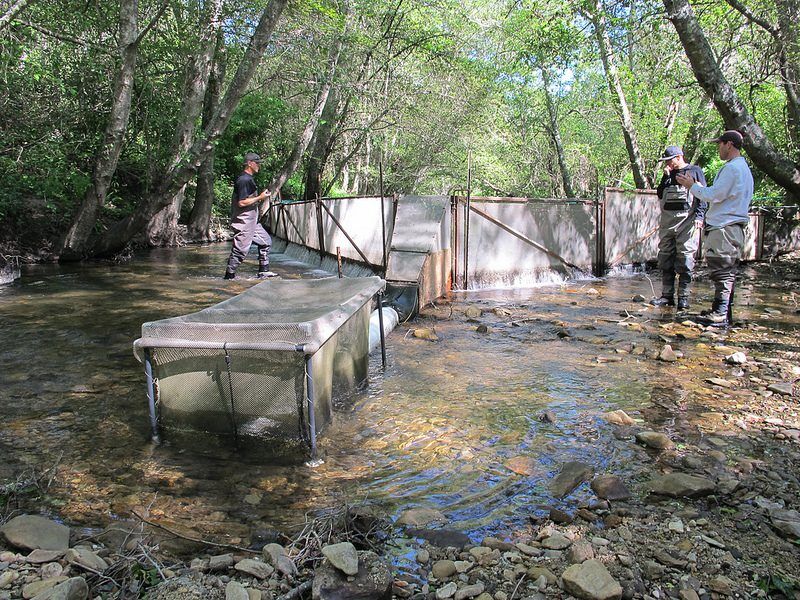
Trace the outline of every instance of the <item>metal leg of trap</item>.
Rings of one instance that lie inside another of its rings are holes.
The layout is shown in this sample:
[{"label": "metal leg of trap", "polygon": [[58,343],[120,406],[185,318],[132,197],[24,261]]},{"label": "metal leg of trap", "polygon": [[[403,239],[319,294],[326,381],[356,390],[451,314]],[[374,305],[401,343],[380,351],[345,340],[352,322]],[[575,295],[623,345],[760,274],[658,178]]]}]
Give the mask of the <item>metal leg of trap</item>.
[{"label": "metal leg of trap", "polygon": [[309,422],[311,453],[312,460],[317,458],[316,428],[315,419],[315,405],[314,386],[312,374],[312,355],[307,354],[304,356],[305,362],[305,366],[307,386],[307,406]]},{"label": "metal leg of trap", "polygon": [[150,418],[152,437],[153,442],[160,444],[160,437],[158,427],[158,423],[155,404],[155,391],[153,377],[151,356],[151,352],[149,348],[145,348],[144,352],[146,381]]},{"label": "metal leg of trap", "polygon": [[385,344],[384,323],[382,310],[383,306],[382,297],[383,299],[383,293],[382,291],[377,294],[377,302],[379,321],[381,348],[382,367],[385,371],[386,365],[386,353]]}]

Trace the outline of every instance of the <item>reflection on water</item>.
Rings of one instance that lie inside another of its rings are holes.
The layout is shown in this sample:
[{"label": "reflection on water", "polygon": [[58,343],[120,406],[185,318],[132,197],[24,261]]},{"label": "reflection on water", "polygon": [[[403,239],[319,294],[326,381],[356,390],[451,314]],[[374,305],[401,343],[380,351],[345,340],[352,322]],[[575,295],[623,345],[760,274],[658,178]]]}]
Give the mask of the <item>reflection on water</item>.
[{"label": "reflection on water", "polygon": [[[142,322],[192,312],[243,291],[255,280],[221,280],[228,245],[154,251],[123,265],[41,266],[27,268],[18,282],[0,289],[0,384],[3,389],[0,476],[8,477],[32,465],[46,469],[62,454],[59,480],[66,518],[95,525],[147,506],[149,514],[236,542],[248,539],[252,529],[288,527],[301,522],[308,511],[368,498],[395,515],[410,507],[438,508],[454,526],[477,536],[525,519],[537,506],[577,502],[590,496],[586,485],[565,501],[549,498],[547,483],[565,461],[580,460],[602,471],[637,477],[642,451],[618,439],[598,415],[619,408],[635,414],[666,393],[681,394],[663,378],[662,364],[627,355],[622,363],[599,363],[595,357],[630,342],[627,330],[618,324],[620,310],[636,310],[630,299],[634,293],[649,294],[642,278],[581,282],[550,288],[460,294],[455,309],[433,309],[421,321],[437,331],[439,343],[405,337],[408,327],[402,325],[388,337],[389,368],[383,373],[379,356],[372,357],[369,387],[344,404],[320,442],[326,463],[317,468],[266,464],[265,459],[210,443],[202,449],[150,445],[143,371],[130,350]],[[320,276],[297,260],[276,254],[272,266],[285,277]],[[482,335],[463,316],[466,302],[483,307],[490,332]],[[506,466],[510,458],[526,457],[530,474],[517,475]],[[539,419],[545,409],[556,419]],[[241,270],[255,271],[252,259]]]}]

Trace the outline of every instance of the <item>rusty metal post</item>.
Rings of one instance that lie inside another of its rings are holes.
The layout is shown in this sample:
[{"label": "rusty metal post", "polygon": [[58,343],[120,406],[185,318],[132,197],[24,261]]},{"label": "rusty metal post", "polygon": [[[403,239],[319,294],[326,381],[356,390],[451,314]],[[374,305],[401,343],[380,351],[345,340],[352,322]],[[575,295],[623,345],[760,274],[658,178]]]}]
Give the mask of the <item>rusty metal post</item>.
[{"label": "rusty metal post", "polygon": [[336,247],[337,262],[338,276],[340,279],[343,278],[342,266],[342,262],[341,251],[339,246]]},{"label": "rusty metal post", "polygon": [[381,213],[382,241],[382,263],[384,275],[385,276],[388,267],[387,262],[387,249],[386,226],[385,216],[384,199],[383,163],[381,158],[379,165],[379,185],[380,191]]},{"label": "rusty metal post", "polygon": [[322,222],[322,209],[323,207],[321,198],[317,195],[315,199],[316,214],[317,220],[317,227],[318,241],[320,260],[324,257],[325,252],[324,235],[324,230]]},{"label": "rusty metal post", "polygon": [[469,235],[470,223],[471,193],[472,168],[471,166],[471,149],[468,153],[467,193],[466,197],[464,235],[464,261],[463,284],[463,289],[468,290]]}]

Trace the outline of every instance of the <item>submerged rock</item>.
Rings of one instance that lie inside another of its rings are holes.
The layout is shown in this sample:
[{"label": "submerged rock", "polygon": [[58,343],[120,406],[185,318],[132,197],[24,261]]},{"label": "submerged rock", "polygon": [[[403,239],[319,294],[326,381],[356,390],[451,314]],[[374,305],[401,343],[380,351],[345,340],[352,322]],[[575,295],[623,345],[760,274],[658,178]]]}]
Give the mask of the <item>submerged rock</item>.
[{"label": "submerged rock", "polygon": [[439,510],[424,508],[418,508],[404,511],[397,520],[397,524],[401,525],[420,526],[427,525],[434,522],[442,522],[446,521],[446,517]]},{"label": "submerged rock", "polygon": [[659,432],[649,431],[644,431],[636,434],[635,438],[639,443],[656,450],[665,450],[673,447],[673,444],[667,435]]},{"label": "submerged rock", "polygon": [[439,339],[435,332],[435,330],[430,328],[419,328],[413,330],[413,337],[430,341],[438,341]]},{"label": "submerged rock", "polygon": [[631,425],[635,424],[635,420],[628,415],[625,411],[621,410],[617,410],[609,412],[603,414],[603,419],[609,423],[619,425]]},{"label": "submerged rock", "polygon": [[550,490],[553,495],[560,498],[565,496],[571,492],[582,483],[586,481],[593,475],[594,471],[592,466],[577,461],[573,461],[564,464],[558,476],[549,485]]}]

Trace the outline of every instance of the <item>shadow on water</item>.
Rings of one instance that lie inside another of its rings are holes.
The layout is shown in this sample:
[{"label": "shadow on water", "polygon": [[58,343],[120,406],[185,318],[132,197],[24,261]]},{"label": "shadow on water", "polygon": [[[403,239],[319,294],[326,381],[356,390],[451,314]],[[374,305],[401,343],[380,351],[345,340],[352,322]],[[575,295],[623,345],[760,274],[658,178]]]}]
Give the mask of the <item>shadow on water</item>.
[{"label": "shadow on water", "polygon": [[[254,280],[223,281],[220,276],[228,251],[227,244],[154,251],[122,265],[39,266],[26,268],[20,281],[0,289],[0,381],[3,391],[1,442],[7,476],[31,466],[48,467],[60,456],[64,516],[90,524],[128,516],[145,505],[153,516],[181,522],[207,534],[245,540],[254,528],[287,528],[302,522],[305,512],[367,499],[396,515],[409,508],[438,508],[453,526],[475,537],[521,522],[543,506],[572,506],[591,497],[587,484],[577,489],[566,501],[550,497],[548,483],[566,461],[582,461],[601,471],[637,479],[649,458],[645,452],[622,439],[600,417],[605,411],[623,409],[669,428],[687,397],[677,382],[664,380],[661,364],[626,355],[624,362],[599,363],[597,355],[631,342],[617,322],[621,304],[648,287],[641,279],[627,278],[528,290],[476,292],[460,297],[453,314],[435,310],[415,326],[435,326],[439,341],[434,343],[405,336],[409,326],[401,326],[388,337],[389,369],[381,371],[379,355],[371,357],[369,385],[339,407],[336,418],[319,442],[326,462],[314,470],[301,464],[270,464],[264,457],[207,441],[198,447],[150,444],[143,371],[130,350],[143,322],[193,312],[245,290]],[[319,272],[277,253],[272,268],[288,278],[319,276]],[[490,333],[478,334],[462,313],[466,302],[483,306]],[[489,311],[498,306],[526,317],[516,324],[509,314]],[[256,268],[253,257],[241,269],[246,274]],[[508,467],[522,456],[525,469]],[[599,296],[587,296],[588,286],[601,290]]]}]

